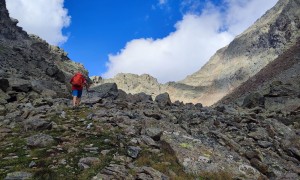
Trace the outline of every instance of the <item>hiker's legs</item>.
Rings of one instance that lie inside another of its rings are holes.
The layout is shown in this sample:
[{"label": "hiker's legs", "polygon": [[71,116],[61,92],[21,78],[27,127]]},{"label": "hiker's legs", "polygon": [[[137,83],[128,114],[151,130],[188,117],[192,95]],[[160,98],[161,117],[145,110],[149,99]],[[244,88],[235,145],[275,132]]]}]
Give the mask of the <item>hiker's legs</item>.
[{"label": "hiker's legs", "polygon": [[73,99],[72,103],[73,101],[72,105],[73,103],[73,107],[77,106],[78,98],[78,90],[72,90]]},{"label": "hiker's legs", "polygon": [[77,96],[73,96],[73,104],[72,102],[73,106],[74,107],[75,107],[77,103],[77,98],[78,100]]},{"label": "hiker's legs", "polygon": [[77,106],[79,106],[81,99],[82,94],[82,90],[78,90],[77,97],[77,102],[76,100]]},{"label": "hiker's legs", "polygon": [[76,105],[79,106],[81,99],[82,98],[77,98]]}]

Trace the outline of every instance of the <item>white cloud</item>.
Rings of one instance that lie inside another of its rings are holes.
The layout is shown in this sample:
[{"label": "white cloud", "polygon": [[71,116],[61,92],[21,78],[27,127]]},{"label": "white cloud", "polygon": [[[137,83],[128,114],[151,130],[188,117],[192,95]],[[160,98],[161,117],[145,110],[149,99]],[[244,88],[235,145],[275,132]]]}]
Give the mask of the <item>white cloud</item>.
[{"label": "white cloud", "polygon": [[261,0],[251,0],[247,1],[243,0],[226,0],[226,2],[229,8],[227,11],[226,16],[226,21],[228,28],[229,26],[228,31],[233,34],[237,35],[239,34],[252,24],[260,17],[269,9],[275,5],[278,0],[266,0],[262,2]]},{"label": "white cloud", "polygon": [[[267,10],[271,8],[279,0],[268,0],[264,1],[258,0],[226,0],[227,9],[225,11],[208,3],[206,7],[200,15],[186,14],[181,21],[177,22],[175,32],[171,33],[166,37],[162,39],[136,39],[129,42],[126,45],[118,54],[110,54],[108,64],[107,62],[108,71],[102,75],[105,78],[110,78],[121,72],[140,74],[147,73],[157,78],[160,82],[177,81],[182,79],[200,69],[218,49],[228,44],[235,36],[239,34],[247,28]],[[219,31],[225,27],[227,31]]]},{"label": "white cloud", "polygon": [[18,26],[21,26],[26,31],[30,34],[35,34],[46,40],[49,44],[57,45],[61,44],[67,41],[67,36],[62,34],[62,28],[69,26],[71,17],[68,14],[67,10],[63,7],[64,3],[64,0],[7,0],[6,3],[11,17],[19,20]]}]

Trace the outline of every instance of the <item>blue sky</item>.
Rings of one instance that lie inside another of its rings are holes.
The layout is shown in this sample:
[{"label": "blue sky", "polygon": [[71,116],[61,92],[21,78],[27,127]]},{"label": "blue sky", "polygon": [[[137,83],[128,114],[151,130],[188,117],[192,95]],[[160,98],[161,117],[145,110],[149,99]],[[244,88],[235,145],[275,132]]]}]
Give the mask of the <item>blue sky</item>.
[{"label": "blue sky", "polygon": [[7,0],[7,5],[11,16],[19,20],[19,26],[23,27],[28,33],[36,34],[51,44],[60,46],[67,52],[72,60],[82,63],[89,71],[91,75],[100,75],[107,79],[121,72],[140,74],[147,73],[157,78],[159,82],[176,81],[181,80],[201,68],[218,49],[227,45],[237,35],[241,33],[252,24],[279,0],[150,0],[91,0],[85,1],[63,0]]}]

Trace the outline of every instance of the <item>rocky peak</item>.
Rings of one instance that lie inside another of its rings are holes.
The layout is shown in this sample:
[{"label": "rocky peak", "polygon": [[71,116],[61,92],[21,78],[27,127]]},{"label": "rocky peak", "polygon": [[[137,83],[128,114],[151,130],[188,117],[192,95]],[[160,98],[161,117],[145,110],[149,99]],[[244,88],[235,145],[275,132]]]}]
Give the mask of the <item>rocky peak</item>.
[{"label": "rocky peak", "polygon": [[116,83],[120,89],[126,92],[127,93],[135,94],[143,92],[152,96],[153,99],[158,95],[162,93],[164,88],[162,84],[158,83],[157,79],[147,74],[138,75],[129,73],[118,73],[114,78],[108,79],[103,79],[99,77],[93,77],[94,82],[97,82],[92,86],[97,86],[106,83]]},{"label": "rocky peak", "polygon": [[[23,28],[16,26],[19,20],[12,18],[10,18],[9,15],[8,11],[6,7],[6,3],[5,0],[0,0],[0,34],[6,38],[7,39],[14,40],[18,38],[22,38],[24,39],[28,38],[26,32],[21,29]],[[1,41],[1,37],[0,39]]]}]

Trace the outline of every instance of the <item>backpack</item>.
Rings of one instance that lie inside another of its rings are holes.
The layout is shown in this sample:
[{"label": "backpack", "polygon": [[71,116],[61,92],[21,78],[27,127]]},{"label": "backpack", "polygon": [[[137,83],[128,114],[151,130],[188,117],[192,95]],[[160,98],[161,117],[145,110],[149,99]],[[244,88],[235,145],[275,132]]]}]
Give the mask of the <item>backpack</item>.
[{"label": "backpack", "polygon": [[83,86],[84,80],[84,78],[82,74],[78,73],[74,75],[72,79],[72,85],[77,86]]}]

